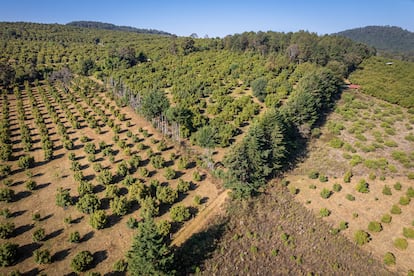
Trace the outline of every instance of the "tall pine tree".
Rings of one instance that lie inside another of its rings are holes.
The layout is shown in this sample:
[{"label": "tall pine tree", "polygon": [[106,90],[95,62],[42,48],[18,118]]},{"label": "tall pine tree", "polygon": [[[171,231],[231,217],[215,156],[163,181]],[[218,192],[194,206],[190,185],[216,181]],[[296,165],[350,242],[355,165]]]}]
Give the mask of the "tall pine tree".
[{"label": "tall pine tree", "polygon": [[174,271],[171,270],[171,266],[173,261],[173,254],[169,249],[162,236],[158,233],[156,225],[152,217],[146,217],[143,222],[139,224],[137,233],[134,238],[131,250],[127,253],[128,265],[128,271],[130,275],[146,275],[144,276],[153,275],[175,275]]}]

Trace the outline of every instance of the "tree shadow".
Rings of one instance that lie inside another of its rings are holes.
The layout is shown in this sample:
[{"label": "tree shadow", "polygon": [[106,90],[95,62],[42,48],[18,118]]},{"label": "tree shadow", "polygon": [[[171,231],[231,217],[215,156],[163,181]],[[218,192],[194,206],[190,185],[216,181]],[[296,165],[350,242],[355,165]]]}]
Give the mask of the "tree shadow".
[{"label": "tree shadow", "polygon": [[51,233],[45,236],[44,241],[46,241],[54,238],[58,236],[62,233],[63,233],[64,229],[63,228],[61,229],[57,229],[59,230],[54,231]]},{"label": "tree shadow", "polygon": [[21,274],[21,275],[28,276],[33,276],[40,275],[43,270],[43,269],[38,270],[40,269],[38,268],[34,268],[32,269]]},{"label": "tree shadow", "polygon": [[48,183],[41,184],[36,186],[35,190],[39,190],[49,186],[51,183],[50,182]]},{"label": "tree shadow", "polygon": [[41,247],[41,244],[37,243],[31,243],[22,246],[18,248],[18,252],[20,257],[18,261],[21,262],[29,258],[33,255],[33,252]]},{"label": "tree shadow", "polygon": [[24,214],[27,210],[21,210],[19,211],[13,212],[11,215],[11,217],[17,217]]},{"label": "tree shadow", "polygon": [[44,221],[52,217],[53,215],[54,214],[51,214],[47,215],[41,218],[39,221]]},{"label": "tree shadow", "polygon": [[71,223],[76,224],[80,223],[84,217],[83,215],[71,221]]},{"label": "tree shadow", "polygon": [[15,228],[13,232],[13,236],[16,237],[34,228],[34,225],[32,224],[28,224],[20,226],[16,228]]},{"label": "tree shadow", "polygon": [[225,227],[228,221],[223,221],[213,225],[201,232],[193,235],[183,244],[179,247],[176,247],[174,258],[174,265],[179,275],[188,275],[194,273],[195,268],[203,265],[204,261],[210,257],[215,250],[217,246],[216,240],[220,239],[224,233]]},{"label": "tree shadow", "polygon": [[68,248],[69,249],[64,249],[56,252],[52,257],[53,258],[51,258],[53,262],[58,261],[56,262],[64,260],[69,254],[70,253],[70,249]]},{"label": "tree shadow", "polygon": [[14,202],[16,202],[25,198],[29,197],[32,193],[29,191],[21,191],[17,193],[14,197],[13,203]]},{"label": "tree shadow", "polygon": [[108,216],[107,223],[106,227],[108,228],[113,226],[117,224],[122,218],[122,217],[117,215],[111,214],[113,215]]},{"label": "tree shadow", "polygon": [[91,237],[92,239],[94,235],[94,231],[91,231],[87,233],[82,237],[83,238],[79,241],[84,242],[85,242],[91,239]]},{"label": "tree shadow", "polygon": [[107,250],[100,250],[102,251],[98,251],[93,254],[93,258],[94,260],[90,267],[90,269],[91,269],[95,268],[98,264],[102,262],[108,258]]}]

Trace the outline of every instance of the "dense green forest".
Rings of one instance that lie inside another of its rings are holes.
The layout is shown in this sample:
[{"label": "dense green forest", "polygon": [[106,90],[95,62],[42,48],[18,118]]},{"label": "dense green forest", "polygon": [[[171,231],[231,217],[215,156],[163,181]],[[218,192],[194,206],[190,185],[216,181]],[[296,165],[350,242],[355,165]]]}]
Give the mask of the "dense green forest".
[{"label": "dense green forest", "polygon": [[[274,176],[285,162],[289,161],[303,138],[307,138],[318,120],[330,106],[343,78],[348,76],[363,60],[375,54],[374,49],[339,36],[322,36],[302,31],[296,33],[250,32],[209,39],[196,39],[189,37],[169,37],[150,34],[140,34],[52,24],[16,23],[1,23],[1,48],[2,84],[36,80],[56,76],[64,77],[64,72],[96,77],[108,83],[125,104],[129,104],[150,120],[165,120],[170,124],[178,125],[180,138],[188,138],[195,144],[205,148],[226,147],[231,145],[237,136],[247,131],[242,127],[252,123],[252,127],[230,153],[225,162],[229,169],[227,184],[239,191],[243,195],[250,194],[263,184],[266,178]],[[259,112],[265,114],[253,120]]]},{"label": "dense green forest", "polygon": [[343,31],[336,34],[337,35],[346,37],[358,42],[366,44],[376,48],[382,56],[396,58],[404,60],[414,61],[414,33],[396,26],[368,26],[361,28],[357,28]]},{"label": "dense green forest", "polygon": [[398,105],[409,108],[414,107],[414,97],[413,93],[414,81],[414,63],[396,60],[392,60],[380,57],[371,57],[360,64],[361,68],[350,75],[350,80],[353,82],[361,85],[361,90],[365,93]]},{"label": "dense green forest", "polygon": [[136,28],[128,26],[118,26],[110,23],[106,23],[94,21],[73,21],[66,24],[66,25],[70,26],[99,29],[112,30],[131,32],[149,34],[155,34],[171,36],[172,34],[169,33],[164,31],[151,29],[146,29]]}]

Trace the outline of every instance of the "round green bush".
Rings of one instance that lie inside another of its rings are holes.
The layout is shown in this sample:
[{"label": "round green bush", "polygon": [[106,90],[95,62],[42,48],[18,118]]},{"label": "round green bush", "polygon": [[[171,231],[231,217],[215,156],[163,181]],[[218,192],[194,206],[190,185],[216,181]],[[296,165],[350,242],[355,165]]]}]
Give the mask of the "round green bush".
[{"label": "round green bush", "polygon": [[408,228],[404,227],[403,229],[403,233],[404,237],[411,239],[414,239],[414,228]]},{"label": "round green bush", "polygon": [[73,270],[74,271],[79,273],[87,270],[93,262],[94,260],[94,258],[91,252],[86,250],[80,252],[71,260],[71,264],[70,265]]},{"label": "round green bush", "polygon": [[37,264],[47,264],[51,263],[51,255],[49,250],[45,249],[45,250],[38,249],[33,252],[34,259]]},{"label": "round green bush", "polygon": [[102,229],[106,226],[107,220],[107,216],[104,210],[97,210],[91,214],[89,220],[89,224],[95,229]]},{"label": "round green bush", "polygon": [[342,187],[339,183],[335,183],[333,186],[333,190],[336,192],[340,192],[342,189]]},{"label": "round green bush", "polygon": [[395,265],[396,263],[396,258],[394,254],[390,252],[387,252],[384,256],[383,260],[385,265]]},{"label": "round green bush", "polygon": [[346,200],[347,199],[350,201],[354,201],[355,200],[355,196],[354,196],[351,194],[347,194],[346,196]]},{"label": "round green bush", "polygon": [[185,221],[189,219],[191,214],[188,208],[182,205],[175,205],[170,209],[170,213],[171,219],[175,222],[181,222]]},{"label": "round green bush", "polygon": [[369,193],[369,186],[365,179],[361,179],[358,183],[356,187],[356,190],[361,193]]},{"label": "round green bush", "polygon": [[401,198],[400,196],[399,204],[404,206],[409,204],[411,200],[410,198],[406,196],[402,196]]},{"label": "round green bush", "polygon": [[332,191],[328,190],[330,189],[325,188],[324,187],[320,193],[321,197],[325,199],[327,199],[332,195]]},{"label": "round green bush", "polygon": [[392,207],[390,212],[392,213],[390,214],[401,214],[402,212],[401,208],[397,205],[394,204]]},{"label": "round green bush", "polygon": [[311,179],[317,179],[319,176],[319,172],[315,171],[311,171],[310,173],[309,171],[308,177]]},{"label": "round green bush", "polygon": [[382,227],[381,223],[380,223],[376,221],[371,221],[368,226],[368,230],[372,232],[378,232],[382,231],[383,228]]},{"label": "round green bush", "polygon": [[385,184],[382,190],[382,193],[385,195],[392,195],[392,192],[390,187],[386,185]]},{"label": "round green bush", "polygon": [[17,253],[18,245],[13,243],[7,242],[6,243],[0,244],[0,266],[3,267],[9,266],[14,264],[16,262],[17,258]]},{"label": "round green bush", "polygon": [[407,249],[408,245],[408,243],[406,239],[402,238],[398,238],[394,240],[394,246],[399,249],[402,250],[403,250]]},{"label": "round green bush", "polygon": [[326,208],[321,208],[319,212],[320,216],[322,217],[326,217],[330,215],[331,213],[331,211]]},{"label": "round green bush", "polygon": [[357,230],[354,235],[354,240],[356,243],[356,244],[361,246],[369,242],[370,241],[370,237],[369,233],[366,232],[362,230]]},{"label": "round green bush", "polygon": [[394,185],[394,189],[398,191],[400,191],[402,188],[402,184],[400,182],[396,182]]},{"label": "round green bush", "polygon": [[381,219],[381,222],[386,223],[390,223],[392,220],[392,216],[389,214],[384,214]]}]

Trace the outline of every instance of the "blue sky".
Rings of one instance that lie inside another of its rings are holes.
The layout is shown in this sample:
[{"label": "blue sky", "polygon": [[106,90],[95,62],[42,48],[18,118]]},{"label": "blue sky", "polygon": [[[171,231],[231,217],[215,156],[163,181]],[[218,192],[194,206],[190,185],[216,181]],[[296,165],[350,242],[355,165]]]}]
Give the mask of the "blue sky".
[{"label": "blue sky", "polygon": [[248,31],[265,31],[269,30],[287,32],[291,31],[306,30],[320,34],[332,33],[352,28],[370,25],[391,25],[414,31],[414,0],[349,0],[345,1],[333,0],[239,0],[106,0],[0,0],[0,21],[26,21],[44,23],[66,23],[76,20],[90,20],[137,27],[157,29],[184,36],[196,33],[201,37],[205,35],[212,37]]}]

